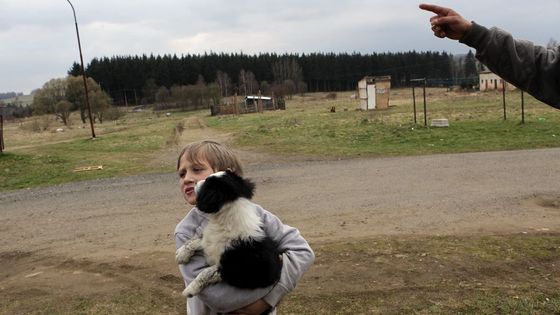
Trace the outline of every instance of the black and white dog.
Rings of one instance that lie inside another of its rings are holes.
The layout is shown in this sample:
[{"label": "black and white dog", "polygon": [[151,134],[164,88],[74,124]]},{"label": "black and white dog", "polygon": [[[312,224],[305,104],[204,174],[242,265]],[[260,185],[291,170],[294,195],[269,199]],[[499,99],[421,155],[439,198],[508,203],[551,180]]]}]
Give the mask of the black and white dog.
[{"label": "black and white dog", "polygon": [[250,289],[267,287],[277,282],[280,277],[282,265],[280,254],[277,244],[264,233],[261,220],[256,211],[255,205],[248,200],[253,196],[255,185],[250,181],[241,177],[230,171],[215,173],[196,184],[197,206],[199,210],[209,214],[209,221],[203,232],[202,238],[194,238],[187,242],[176,251],[176,259],[178,263],[187,263],[196,250],[203,250],[207,262],[210,267],[202,271],[183,291],[183,295],[190,297],[196,295],[209,284],[222,281],[235,287]]}]

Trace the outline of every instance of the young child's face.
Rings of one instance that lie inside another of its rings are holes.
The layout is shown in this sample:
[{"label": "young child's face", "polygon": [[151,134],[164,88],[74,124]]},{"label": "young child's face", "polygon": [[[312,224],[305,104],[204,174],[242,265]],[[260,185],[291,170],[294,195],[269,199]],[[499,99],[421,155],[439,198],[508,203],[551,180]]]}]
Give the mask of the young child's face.
[{"label": "young child's face", "polygon": [[202,160],[197,163],[190,161],[183,155],[180,160],[178,171],[180,188],[184,198],[190,205],[196,205],[196,196],[194,188],[197,181],[206,179],[207,177],[215,172],[206,160]]}]

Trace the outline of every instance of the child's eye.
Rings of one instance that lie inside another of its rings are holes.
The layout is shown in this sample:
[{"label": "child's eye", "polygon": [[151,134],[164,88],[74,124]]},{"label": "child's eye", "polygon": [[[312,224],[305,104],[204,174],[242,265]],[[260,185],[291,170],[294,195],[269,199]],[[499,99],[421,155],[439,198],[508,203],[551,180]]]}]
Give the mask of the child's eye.
[{"label": "child's eye", "polygon": [[186,172],[184,171],[182,171],[178,173],[178,175],[181,179],[182,178],[186,175]]},{"label": "child's eye", "polygon": [[194,173],[198,173],[202,172],[206,170],[206,167],[202,166],[194,166],[193,165],[192,170]]}]

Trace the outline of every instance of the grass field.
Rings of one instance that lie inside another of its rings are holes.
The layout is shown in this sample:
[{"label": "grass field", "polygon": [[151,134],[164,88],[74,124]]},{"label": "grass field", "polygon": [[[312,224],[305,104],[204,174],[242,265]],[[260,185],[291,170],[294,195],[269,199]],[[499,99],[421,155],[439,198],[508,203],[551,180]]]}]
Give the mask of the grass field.
[{"label": "grass field", "polygon": [[[525,123],[521,124],[521,113],[517,105],[519,93],[508,95],[508,120],[503,119],[500,95],[493,93],[455,93],[431,88],[428,97],[427,127],[424,126],[424,117],[421,99],[417,101],[417,125],[413,120],[412,100],[410,90],[398,90],[393,93],[395,99],[391,104],[398,104],[386,110],[368,112],[356,111],[355,101],[350,101],[348,93],[341,93],[337,100],[329,100],[319,97],[296,98],[285,113],[281,111],[256,115],[219,117],[208,119],[211,127],[236,132],[238,144],[267,150],[281,154],[289,153],[344,157],[409,155],[523,149],[560,146],[560,112],[526,97]],[[448,118],[450,128],[429,128],[430,121],[435,118]],[[336,109],[335,114],[329,111],[333,105]]]},{"label": "grass field", "polygon": [[[507,93],[507,120],[503,119],[501,93],[483,93],[451,92],[436,88],[427,90],[427,126],[424,126],[422,97],[417,93],[417,124],[413,122],[412,93],[409,89],[393,90],[390,109],[366,112],[357,110],[358,100],[351,99],[349,92],[341,93],[333,100],[320,93],[295,97],[287,103],[287,110],[237,116],[210,117],[207,111],[185,113],[175,112],[169,116],[149,111],[129,113],[119,121],[96,125],[97,140],[91,140],[89,126],[78,124],[77,113],[71,118],[76,124],[62,132],[54,132],[61,125],[47,116],[35,117],[21,121],[7,123],[4,132],[6,151],[0,157],[0,190],[7,190],[55,184],[73,181],[153,172],[172,171],[173,165],[154,167],[153,161],[161,151],[178,143],[174,131],[178,124],[189,130],[189,119],[195,118],[217,131],[234,135],[236,146],[283,155],[307,155],[322,158],[350,158],[360,156],[389,156],[560,147],[560,112],[525,95],[525,123],[521,123],[520,92]],[[448,118],[450,128],[431,128],[430,121],[435,118]],[[105,168],[101,172],[73,172],[75,168],[101,165]],[[337,110],[333,113],[329,110],[333,107]]]}]

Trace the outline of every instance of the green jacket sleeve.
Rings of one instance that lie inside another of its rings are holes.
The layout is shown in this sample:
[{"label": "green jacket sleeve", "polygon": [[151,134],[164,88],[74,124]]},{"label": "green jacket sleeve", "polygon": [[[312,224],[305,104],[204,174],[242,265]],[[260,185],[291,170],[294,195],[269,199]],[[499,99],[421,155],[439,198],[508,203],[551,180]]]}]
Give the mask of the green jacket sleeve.
[{"label": "green jacket sleeve", "polygon": [[470,31],[460,42],[476,49],[476,57],[492,71],[510,83],[532,95],[537,99],[549,105],[560,109],[560,46],[550,49],[536,45],[528,41],[514,39],[509,33],[494,27],[489,29],[474,22]]}]

